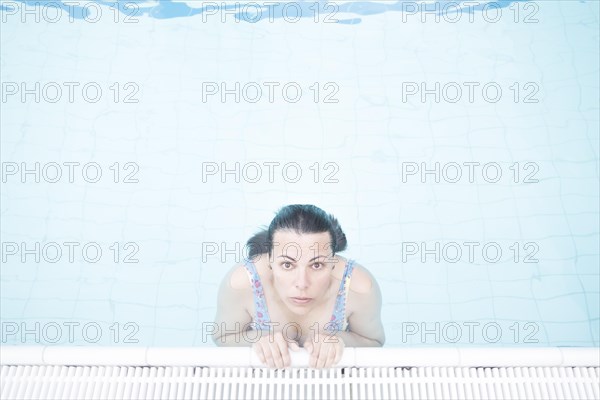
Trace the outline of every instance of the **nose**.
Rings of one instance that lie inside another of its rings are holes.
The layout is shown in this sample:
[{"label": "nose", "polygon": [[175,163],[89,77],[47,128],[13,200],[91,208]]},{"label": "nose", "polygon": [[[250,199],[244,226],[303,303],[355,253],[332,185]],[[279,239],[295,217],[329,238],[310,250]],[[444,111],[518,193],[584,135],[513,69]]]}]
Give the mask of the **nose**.
[{"label": "nose", "polygon": [[296,279],[296,288],[299,290],[303,290],[307,288],[309,283],[309,279],[308,272],[307,268],[298,268],[298,273]]}]

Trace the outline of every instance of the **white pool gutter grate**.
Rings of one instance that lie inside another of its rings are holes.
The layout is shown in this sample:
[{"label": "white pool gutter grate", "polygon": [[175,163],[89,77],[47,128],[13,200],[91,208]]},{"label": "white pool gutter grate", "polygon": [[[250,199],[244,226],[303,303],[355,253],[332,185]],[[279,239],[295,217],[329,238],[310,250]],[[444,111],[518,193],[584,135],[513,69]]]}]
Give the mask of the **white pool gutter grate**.
[{"label": "white pool gutter grate", "polygon": [[[524,399],[600,399],[600,348],[462,349],[347,348],[341,363],[337,367],[324,370],[306,368],[307,356],[305,352],[292,353],[292,367],[285,370],[262,368],[250,348],[103,348],[69,347],[28,348],[4,346],[1,353],[0,399],[267,399]],[[438,353],[438,365],[430,359]],[[512,356],[513,366],[505,365]]]}]

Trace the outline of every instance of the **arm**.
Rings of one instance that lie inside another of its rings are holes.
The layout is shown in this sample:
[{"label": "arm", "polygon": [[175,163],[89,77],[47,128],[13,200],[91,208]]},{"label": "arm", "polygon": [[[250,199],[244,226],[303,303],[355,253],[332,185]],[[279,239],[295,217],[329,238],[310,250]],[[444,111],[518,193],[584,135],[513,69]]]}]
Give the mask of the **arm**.
[{"label": "arm", "polygon": [[357,305],[356,310],[350,315],[348,320],[350,328],[349,332],[338,331],[335,335],[342,339],[346,347],[380,347],[384,345],[385,341],[385,334],[381,318],[381,310],[382,298],[380,289],[376,280],[365,268],[361,269],[369,276],[371,283],[369,288],[365,291],[360,292],[350,291],[350,296],[353,296],[352,302]]},{"label": "arm", "polygon": [[346,347],[379,347],[383,346],[385,339],[381,341],[375,339],[371,339],[360,335],[351,331],[349,332],[344,332],[340,331],[335,335],[343,340]]},{"label": "arm", "polygon": [[237,347],[241,347],[246,346],[251,347],[256,340],[258,333],[253,333],[247,336],[253,341],[249,342],[246,337],[245,332],[252,319],[245,306],[250,301],[248,295],[252,296],[250,285],[243,285],[239,288],[237,284],[232,285],[233,275],[239,266],[236,265],[224,278],[219,288],[217,304],[217,310],[215,318],[215,332],[211,335],[212,339],[216,346]]}]

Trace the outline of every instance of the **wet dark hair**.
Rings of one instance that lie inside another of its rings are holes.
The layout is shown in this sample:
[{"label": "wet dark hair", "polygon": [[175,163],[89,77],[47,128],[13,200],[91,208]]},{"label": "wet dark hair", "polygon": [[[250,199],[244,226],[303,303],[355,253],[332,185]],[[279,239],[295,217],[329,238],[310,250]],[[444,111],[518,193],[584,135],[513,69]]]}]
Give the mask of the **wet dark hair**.
[{"label": "wet dark hair", "polygon": [[259,254],[271,253],[273,246],[273,239],[274,233],[278,230],[292,230],[299,234],[308,233],[316,233],[329,232],[332,239],[332,250],[333,254],[345,250],[347,246],[347,242],[346,237],[337,219],[332,215],[313,205],[307,204],[305,205],[297,204],[286,206],[280,209],[270,224],[269,227],[258,232],[247,241],[248,253],[248,258],[250,259]]}]

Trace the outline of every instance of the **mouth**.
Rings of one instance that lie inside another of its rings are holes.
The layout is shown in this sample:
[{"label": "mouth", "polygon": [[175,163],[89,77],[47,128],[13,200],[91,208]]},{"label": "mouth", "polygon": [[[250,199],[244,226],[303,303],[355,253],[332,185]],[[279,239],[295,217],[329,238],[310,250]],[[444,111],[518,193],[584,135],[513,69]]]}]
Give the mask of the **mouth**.
[{"label": "mouth", "polygon": [[313,300],[311,299],[313,298],[301,297],[291,297],[292,301],[297,304],[306,304]]}]

